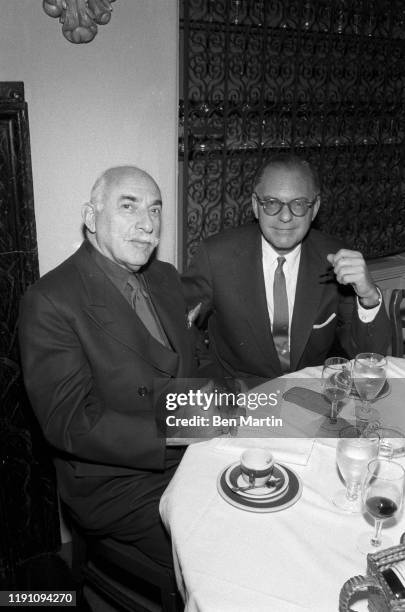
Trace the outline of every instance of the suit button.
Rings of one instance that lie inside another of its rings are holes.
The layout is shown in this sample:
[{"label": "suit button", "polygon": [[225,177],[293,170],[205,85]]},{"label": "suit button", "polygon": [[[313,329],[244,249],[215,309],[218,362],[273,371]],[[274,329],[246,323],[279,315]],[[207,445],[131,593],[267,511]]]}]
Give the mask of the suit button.
[{"label": "suit button", "polygon": [[139,396],[143,397],[147,395],[148,394],[148,390],[147,387],[143,386],[139,386],[141,387],[138,387],[138,392]]}]

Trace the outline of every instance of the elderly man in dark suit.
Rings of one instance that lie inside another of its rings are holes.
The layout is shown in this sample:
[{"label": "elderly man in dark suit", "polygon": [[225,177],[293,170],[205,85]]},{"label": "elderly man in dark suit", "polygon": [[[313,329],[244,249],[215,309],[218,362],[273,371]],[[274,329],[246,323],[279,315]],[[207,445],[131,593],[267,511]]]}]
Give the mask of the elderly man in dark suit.
[{"label": "elderly man in dark suit", "polygon": [[210,346],[226,374],[246,378],[271,378],[312,365],[320,365],[330,355],[345,355],[351,358],[361,351],[385,352],[388,343],[389,324],[379,290],[372,281],[361,253],[347,249],[339,240],[310,228],[320,206],[319,181],[316,172],[309,163],[293,156],[278,156],[263,165],[257,173],[253,187],[252,204],[257,223],[227,231],[202,242],[183,281],[186,300],[191,308],[201,303],[199,325],[208,324]]},{"label": "elderly man in dark suit", "polygon": [[186,378],[195,375],[195,358],[178,274],[172,266],[154,259],[153,254],[159,240],[162,204],[160,191],[154,180],[145,172],[135,167],[116,167],[108,170],[98,179],[82,212],[87,238],[76,253],[29,289],[22,302],[20,324],[20,342],[25,383],[33,407],[47,439],[54,449],[61,497],[75,518],[91,534],[112,536],[119,541],[133,544],[163,566],[172,566],[171,547],[158,513],[159,499],[181,459],[181,448],[168,447],[166,438],[160,434],[153,398],[153,390],[156,379]]}]

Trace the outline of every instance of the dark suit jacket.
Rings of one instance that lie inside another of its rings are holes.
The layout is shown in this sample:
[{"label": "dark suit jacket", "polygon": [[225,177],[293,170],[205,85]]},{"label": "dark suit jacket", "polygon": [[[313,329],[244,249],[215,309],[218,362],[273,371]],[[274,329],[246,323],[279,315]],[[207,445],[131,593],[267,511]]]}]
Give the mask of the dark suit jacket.
[{"label": "dark suit jacket", "polygon": [[[208,319],[210,346],[225,371],[232,376],[271,378],[281,375],[279,359],[273,342],[266,300],[262,261],[261,234],[258,224],[252,224],[228,231],[205,240],[197,252],[188,272],[183,276],[183,285],[188,306],[193,307],[202,301],[200,324]],[[383,305],[374,321],[369,324],[362,323],[357,314],[353,289],[337,284],[330,265],[326,258],[328,253],[334,253],[343,246],[339,241],[312,229],[303,241],[291,329],[290,358],[292,372],[311,365],[320,365],[330,353],[345,354],[351,357],[360,352],[371,350],[384,353],[387,347],[389,338],[389,322]]]},{"label": "dark suit jacket", "polygon": [[74,498],[77,486],[83,488],[81,477],[115,478],[129,475],[144,481],[145,474],[166,470],[166,439],[159,437],[153,397],[154,382],[157,378],[171,380],[175,377],[189,377],[195,374],[193,346],[186,324],[186,310],[178,274],[171,265],[154,260],[147,266],[144,275],[154,306],[173,350],[168,349],[152,337],[121,294],[94,261],[89,243],[85,242],[74,255],[30,287],[22,301],[20,321],[20,341],[24,378],[30,400],[47,439],[54,449],[60,482],[70,497]]}]

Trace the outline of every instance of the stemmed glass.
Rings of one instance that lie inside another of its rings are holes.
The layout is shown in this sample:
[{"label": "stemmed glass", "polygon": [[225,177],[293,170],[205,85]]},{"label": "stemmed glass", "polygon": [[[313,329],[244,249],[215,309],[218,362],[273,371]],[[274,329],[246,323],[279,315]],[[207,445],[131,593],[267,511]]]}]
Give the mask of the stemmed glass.
[{"label": "stemmed glass", "polygon": [[360,353],[355,358],[352,375],[354,384],[362,402],[361,406],[357,414],[358,418],[364,421],[375,420],[379,420],[380,416],[378,411],[370,407],[370,400],[375,399],[383,387],[386,380],[386,360],[382,355],[375,353]]},{"label": "stemmed glass", "polygon": [[364,553],[375,552],[379,547],[384,548],[392,545],[391,539],[381,535],[381,531],[383,522],[400,511],[402,505],[403,499],[405,476],[405,470],[399,463],[386,459],[378,458],[371,461],[368,465],[367,472],[362,489],[362,496],[364,508],[375,520],[375,531],[373,535],[369,533],[361,534],[358,540],[357,546],[360,551]]},{"label": "stemmed glass", "polygon": [[329,417],[323,421],[321,428],[330,431],[339,431],[347,422],[337,417],[338,403],[347,396],[351,388],[352,383],[351,376],[351,366],[349,360],[339,357],[329,357],[324,363],[322,374],[322,383],[323,393],[331,403],[331,408]]},{"label": "stemmed glass", "polygon": [[336,461],[340,472],[346,484],[346,489],[341,489],[337,491],[332,499],[333,503],[340,509],[346,512],[360,512],[362,506],[360,492],[360,488],[363,477],[368,465],[371,460],[377,457],[379,449],[379,437],[375,432],[371,432],[363,437],[359,429],[355,427],[350,426],[342,429],[337,445]]}]

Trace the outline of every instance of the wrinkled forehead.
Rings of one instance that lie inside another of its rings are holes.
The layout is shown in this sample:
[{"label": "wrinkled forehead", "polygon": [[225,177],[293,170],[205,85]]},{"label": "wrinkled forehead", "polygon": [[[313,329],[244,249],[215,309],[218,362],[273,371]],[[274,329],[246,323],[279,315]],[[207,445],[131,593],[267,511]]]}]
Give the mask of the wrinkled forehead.
[{"label": "wrinkled forehead", "polygon": [[268,195],[282,199],[284,194],[288,197],[292,198],[301,197],[313,198],[317,193],[311,173],[304,168],[298,167],[293,167],[285,166],[281,165],[271,165],[266,168],[258,185],[256,190],[263,196]]},{"label": "wrinkled forehead", "polygon": [[106,188],[107,195],[112,193],[117,194],[139,195],[148,197],[152,199],[161,200],[161,195],[160,190],[154,180],[147,174],[141,171],[134,170],[117,174],[111,177],[107,183]]}]

